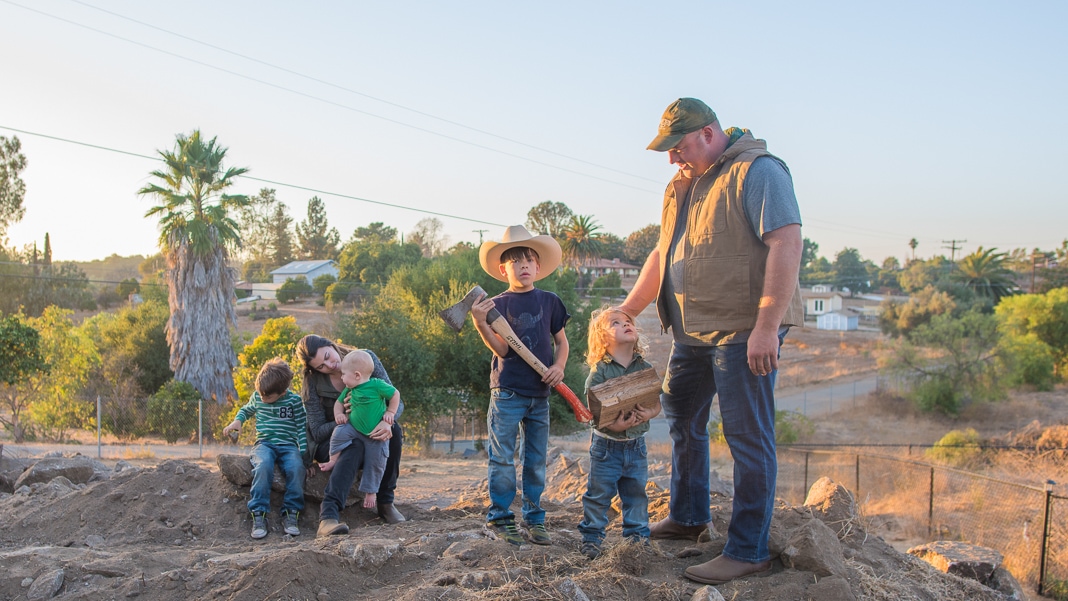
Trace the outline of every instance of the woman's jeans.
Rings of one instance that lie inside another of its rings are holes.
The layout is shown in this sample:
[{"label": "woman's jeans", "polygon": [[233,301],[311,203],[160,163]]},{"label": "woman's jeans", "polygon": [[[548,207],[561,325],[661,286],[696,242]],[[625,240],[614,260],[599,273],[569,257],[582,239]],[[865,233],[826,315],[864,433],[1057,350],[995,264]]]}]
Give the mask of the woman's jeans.
[{"label": "woman's jeans", "polygon": [[[361,440],[354,440],[352,444],[342,450],[337,463],[331,471],[320,508],[320,520],[329,519],[339,519],[340,511],[345,508],[348,493],[355,479],[357,472],[363,464],[365,449]],[[400,458],[403,441],[403,433],[399,422],[394,422],[392,429],[392,436],[389,440],[389,454],[376,500],[376,505],[385,505],[394,503],[394,494],[398,479]],[[317,449],[316,461],[324,462],[329,459],[328,445],[320,445]],[[325,457],[320,457],[319,453],[327,453]]]},{"label": "woman's jeans", "polygon": [[252,466],[252,483],[250,489],[250,499],[247,505],[250,512],[257,513],[268,513],[270,509],[270,495],[275,463],[278,462],[286,478],[284,499],[282,508],[283,512],[295,513],[303,510],[304,504],[303,486],[305,475],[305,470],[300,451],[295,444],[276,444],[260,440],[254,445],[250,459]]},{"label": "woman's jeans", "polygon": [[522,470],[523,519],[529,525],[544,524],[545,512],[539,504],[545,485],[546,457],[549,429],[549,405],[547,397],[525,397],[507,389],[492,389],[487,421],[489,437],[488,452],[488,480],[491,505],[487,517],[488,522],[503,520],[514,520],[514,514],[510,507],[516,495],[517,481],[514,455],[519,434],[523,433]]},{"label": "woman's jeans", "polygon": [[636,538],[645,539],[649,538],[648,499],[645,488],[648,478],[647,448],[644,435],[631,440],[616,440],[593,434],[590,449],[590,468],[587,490],[582,499],[585,516],[578,527],[585,542],[593,542],[599,547],[604,539],[608,512],[614,497],[618,492],[622,507],[622,534],[624,538]]},{"label": "woman's jeans", "polygon": [[704,525],[710,521],[710,462],[708,425],[713,398],[718,393],[723,431],[734,461],[734,501],[727,542],[722,553],[733,560],[755,563],[769,559],[768,543],[776,485],[775,413],[773,392],[777,371],[763,377],[755,376],[748,367],[746,343],[709,347],[691,346],[674,343],[665,378],[662,404],[673,443],[670,506],[670,516],[673,521],[686,526]]}]

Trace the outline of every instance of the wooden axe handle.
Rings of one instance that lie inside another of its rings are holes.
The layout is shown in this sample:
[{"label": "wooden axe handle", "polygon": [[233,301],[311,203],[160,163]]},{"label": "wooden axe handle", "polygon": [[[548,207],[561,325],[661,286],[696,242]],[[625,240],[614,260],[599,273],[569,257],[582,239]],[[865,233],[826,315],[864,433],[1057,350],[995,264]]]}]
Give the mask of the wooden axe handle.
[{"label": "wooden axe handle", "polygon": [[[495,308],[487,314],[487,320],[491,328],[507,342],[511,348],[533,368],[540,375],[545,375],[547,368],[519,339],[512,328]],[[563,381],[553,387],[562,396],[572,409],[577,420],[581,423],[592,421],[593,417],[591,412],[583,405],[575,394]]]}]

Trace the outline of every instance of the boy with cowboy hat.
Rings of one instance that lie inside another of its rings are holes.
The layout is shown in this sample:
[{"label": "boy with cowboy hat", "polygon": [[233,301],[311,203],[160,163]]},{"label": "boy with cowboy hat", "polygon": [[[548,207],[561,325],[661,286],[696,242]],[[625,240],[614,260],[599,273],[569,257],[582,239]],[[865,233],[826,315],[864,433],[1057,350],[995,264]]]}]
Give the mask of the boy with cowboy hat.
[{"label": "boy with cowboy hat", "polygon": [[[539,504],[544,489],[549,427],[549,395],[551,387],[563,381],[569,347],[564,328],[570,316],[560,298],[553,293],[535,288],[534,283],[553,273],[561,261],[561,248],[553,237],[545,235],[532,236],[521,224],[506,228],[501,242],[485,242],[480,249],[480,264],[490,276],[508,284],[508,290],[492,298],[483,295],[472,307],[471,313],[476,327],[485,344],[493,351],[490,382],[491,398],[488,413],[488,480],[491,505],[487,516],[488,526],[498,537],[519,546],[524,540],[515,524],[515,516],[510,507],[516,494],[516,472],[514,458],[519,430],[523,431],[522,511],[530,542],[546,546],[552,542],[544,524],[545,512]],[[487,313],[497,310],[527,347],[548,369],[544,376],[540,375],[499,336],[487,322]]]}]

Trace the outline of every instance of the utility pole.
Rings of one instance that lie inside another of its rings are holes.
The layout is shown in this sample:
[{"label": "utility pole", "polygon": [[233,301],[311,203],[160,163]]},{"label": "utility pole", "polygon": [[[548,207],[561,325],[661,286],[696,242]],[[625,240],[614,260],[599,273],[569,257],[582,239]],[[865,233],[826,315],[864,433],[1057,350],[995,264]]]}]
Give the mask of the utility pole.
[{"label": "utility pole", "polygon": [[483,233],[488,231],[490,230],[484,229],[471,230],[479,234],[479,245],[481,246],[483,242]]},{"label": "utility pole", "polygon": [[[955,252],[963,248],[957,243],[966,243],[968,240],[948,240],[950,241],[942,240],[943,248],[947,248],[951,249],[951,262],[955,262]],[[944,246],[948,244],[950,246]]]}]

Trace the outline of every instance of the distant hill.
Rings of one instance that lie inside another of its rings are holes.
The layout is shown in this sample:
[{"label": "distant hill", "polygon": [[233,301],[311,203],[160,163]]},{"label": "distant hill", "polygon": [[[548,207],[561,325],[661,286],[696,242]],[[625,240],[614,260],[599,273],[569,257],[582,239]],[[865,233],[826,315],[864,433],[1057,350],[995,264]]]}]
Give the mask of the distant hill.
[{"label": "distant hill", "polygon": [[85,262],[73,261],[86,275],[89,280],[94,283],[101,282],[111,282],[118,283],[125,279],[133,278],[140,281],[141,277],[137,268],[146,258],[141,255],[136,255],[125,257],[114,254],[104,259]]}]

